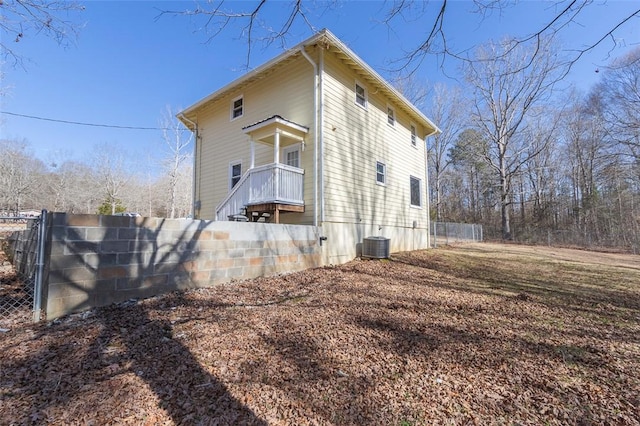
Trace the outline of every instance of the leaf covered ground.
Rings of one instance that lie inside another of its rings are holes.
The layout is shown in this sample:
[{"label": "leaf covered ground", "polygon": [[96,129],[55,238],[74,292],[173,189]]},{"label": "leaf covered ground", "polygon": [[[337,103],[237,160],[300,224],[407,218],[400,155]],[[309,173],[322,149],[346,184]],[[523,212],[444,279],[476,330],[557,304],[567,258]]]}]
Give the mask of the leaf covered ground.
[{"label": "leaf covered ground", "polygon": [[540,424],[587,425],[591,424],[640,425],[640,258],[636,256],[493,244],[474,244],[392,255],[392,260],[356,260],[347,264],[168,295],[95,310],[49,323],[22,325],[0,335],[0,424],[163,425],[183,424],[322,425]]}]

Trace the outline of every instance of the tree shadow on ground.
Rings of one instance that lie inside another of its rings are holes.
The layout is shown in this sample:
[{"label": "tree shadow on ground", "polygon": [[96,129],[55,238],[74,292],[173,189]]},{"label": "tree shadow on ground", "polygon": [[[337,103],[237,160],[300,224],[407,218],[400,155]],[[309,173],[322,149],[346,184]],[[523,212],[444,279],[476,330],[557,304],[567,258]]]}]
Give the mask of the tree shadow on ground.
[{"label": "tree shadow on ground", "polygon": [[[105,325],[101,335],[96,341],[100,343],[87,356],[87,362],[100,354],[96,351],[116,338],[124,344],[123,353],[119,356],[118,364],[128,364],[131,371],[147,384],[157,397],[159,406],[164,409],[176,424],[227,424],[266,425],[251,410],[231,395],[226,386],[214,376],[204,369],[188,348],[173,335],[171,321],[164,319],[152,320],[145,307],[139,304],[124,308],[112,307],[100,310],[99,319]],[[184,299],[176,303],[185,306]]]},{"label": "tree shadow on ground", "polygon": [[[176,424],[217,424],[266,425],[253,411],[232,395],[227,387],[204,367],[189,349],[172,331],[173,325],[166,315],[152,316],[158,309],[151,300],[143,303],[132,300],[121,302],[129,297],[146,297],[192,286],[189,265],[199,257],[196,247],[206,222],[194,222],[168,234],[161,232],[167,223],[163,220],[147,228],[146,217],[138,226],[121,226],[120,231],[107,230],[102,240],[88,240],[72,227],[66,229],[64,238],[65,250],[86,272],[80,275],[84,280],[74,280],[72,275],[63,270],[57,280],[65,279],[70,290],[85,292],[87,296],[71,309],[76,311],[87,309],[97,293],[113,291],[116,304],[96,309],[89,315],[93,329],[81,346],[86,353],[75,353],[73,344],[58,345],[54,342],[31,356],[6,366],[12,372],[5,385],[24,396],[23,402],[11,402],[16,421],[26,424],[39,419],[43,421],[52,413],[60,413],[62,408],[80,401],[99,408],[99,397],[106,397],[98,381],[121,392],[123,387],[134,387],[144,382],[148,388],[129,394],[135,398],[144,393],[150,412],[162,411]],[[122,421],[121,413],[99,413],[80,410],[85,421],[99,423],[117,417]],[[136,235],[128,244],[129,250],[121,253],[113,248],[123,244],[112,238],[116,231]],[[189,305],[179,292],[172,296],[174,305]],[[104,271],[118,271],[117,281],[104,279]],[[38,333],[42,336],[54,331],[41,328]],[[158,276],[161,284],[157,289],[152,286]],[[129,410],[125,399],[122,403],[122,412]],[[63,412],[79,412],[74,408],[65,408]],[[116,218],[121,222],[136,218]],[[63,321],[54,321],[53,326],[62,325]],[[68,359],[74,359],[77,364],[70,364]],[[77,386],[84,381],[85,387]],[[78,380],[79,375],[87,380]]]},{"label": "tree shadow on ground", "polygon": [[[174,322],[165,314],[158,315],[158,311],[169,310],[176,306],[188,307],[190,303],[177,293],[166,307],[148,303],[133,302],[96,309],[85,319],[51,325],[50,332],[59,337],[29,357],[3,364],[1,369],[3,394],[7,399],[0,422],[9,421],[21,424],[34,424],[50,422],[93,424],[153,424],[169,418],[173,424],[206,425],[267,425],[254,412],[234,396],[224,383],[204,368],[202,364],[173,332]],[[101,403],[108,399],[107,406],[114,407],[113,399],[120,400],[118,412],[103,412]],[[188,318],[194,321],[215,321],[208,311],[208,318]],[[147,411],[132,413],[129,402],[138,409],[147,407]],[[72,416],[65,420],[67,413]],[[79,338],[84,333],[87,338]]]},{"label": "tree shadow on ground", "polygon": [[[401,253],[393,256],[393,261],[414,267],[427,269],[448,275],[465,281],[465,287],[455,287],[462,290],[483,294],[512,295],[526,295],[537,296],[538,300],[546,305],[585,312],[605,303],[624,310],[640,311],[640,298],[629,297],[633,290],[625,291],[604,285],[608,282],[617,282],[611,271],[601,271],[596,268],[584,266],[572,269],[564,268],[560,272],[555,265],[537,263],[530,267],[516,259],[488,259],[483,263],[472,260],[460,264],[460,257],[464,258],[464,255],[456,255],[457,263],[451,263],[446,256],[421,256],[415,253]],[[625,273],[624,279],[630,279]]]},{"label": "tree shadow on ground", "polygon": [[[406,299],[405,308],[417,303],[421,306],[429,305],[440,313],[482,318],[488,308],[496,318],[519,324],[521,333],[543,334],[557,326],[565,337],[592,337],[621,342],[640,342],[640,336],[632,331],[640,310],[639,288],[633,286],[633,278],[627,277],[622,285],[617,275],[593,267],[581,266],[577,272],[572,264],[567,266],[544,261],[526,264],[510,259],[490,259],[479,261],[475,257],[457,252],[451,258],[446,250],[442,251],[396,253],[389,261],[379,263],[375,268],[364,267],[363,272],[359,263],[349,266],[349,271],[367,276],[379,282],[380,276],[393,275],[393,282],[408,286],[406,294],[414,294],[410,289],[423,286],[437,288],[460,294],[466,293],[480,296],[461,304],[455,296],[451,301],[437,302],[427,299]],[[548,315],[546,322],[531,321],[530,309],[547,309]],[[378,297],[380,307],[391,306]],[[569,314],[575,317],[575,321],[566,320]]]},{"label": "tree shadow on ground", "polygon": [[[444,353],[451,360],[462,362],[468,361],[468,352],[475,355],[488,368],[494,368],[506,362],[515,362],[518,358],[535,356],[546,359],[550,362],[570,362],[583,364],[590,367],[597,365],[605,365],[611,361],[605,352],[590,345],[553,344],[530,340],[525,334],[506,336],[501,333],[496,334],[494,330],[471,330],[444,324],[429,322],[414,324],[391,318],[372,318],[368,316],[355,316],[353,322],[364,329],[375,331],[377,338],[371,342],[387,352],[394,353],[401,357],[430,357],[435,361]],[[482,352],[490,353],[492,357],[482,357]]]}]

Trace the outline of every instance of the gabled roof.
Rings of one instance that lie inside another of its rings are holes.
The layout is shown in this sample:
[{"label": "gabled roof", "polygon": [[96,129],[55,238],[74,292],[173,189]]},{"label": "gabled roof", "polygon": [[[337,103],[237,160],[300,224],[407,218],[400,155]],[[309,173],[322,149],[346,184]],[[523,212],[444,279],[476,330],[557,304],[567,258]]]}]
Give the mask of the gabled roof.
[{"label": "gabled roof", "polygon": [[272,144],[275,133],[279,133],[282,146],[286,146],[294,143],[303,142],[305,137],[309,130],[309,128],[286,119],[278,115],[276,115],[244,127],[243,131],[252,137],[252,140],[262,141]]},{"label": "gabled roof", "polygon": [[430,120],[416,107],[409,101],[396,89],[327,29],[323,29],[311,37],[230,83],[194,104],[178,114],[178,118],[188,127],[192,127],[191,121],[195,120],[195,114],[200,108],[225,96],[230,92],[238,89],[245,85],[268,75],[276,66],[284,64],[300,54],[301,50],[308,46],[320,43],[334,53],[342,60],[359,73],[359,77],[377,89],[397,104],[416,121],[433,130],[431,134],[440,132],[436,125]]},{"label": "gabled roof", "polygon": [[272,123],[279,123],[296,129],[304,133],[308,133],[309,127],[301,125],[289,120],[285,119],[279,115],[275,115],[270,117],[242,128],[244,132],[256,130]]}]

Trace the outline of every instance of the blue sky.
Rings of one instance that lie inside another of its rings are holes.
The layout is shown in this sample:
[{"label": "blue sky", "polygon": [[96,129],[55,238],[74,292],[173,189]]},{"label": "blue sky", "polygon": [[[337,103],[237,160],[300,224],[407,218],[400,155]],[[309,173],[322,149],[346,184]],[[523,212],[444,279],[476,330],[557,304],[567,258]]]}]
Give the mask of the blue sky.
[{"label": "blue sky", "polygon": [[[88,1],[78,20],[83,26],[75,43],[63,48],[47,37],[31,35],[16,45],[17,50],[27,61],[24,69],[3,65],[4,76],[1,84],[7,93],[1,99],[0,110],[14,113],[70,121],[136,127],[158,127],[167,106],[177,109],[186,107],[243,74],[247,51],[245,41],[238,38],[239,28],[231,28],[207,43],[208,35],[200,29],[202,19],[168,15],[158,17],[160,10],[180,10],[194,7],[193,1]],[[96,144],[107,143],[124,149],[142,169],[164,150],[160,131],[115,129],[74,125],[23,118],[2,114],[0,118],[0,138],[27,140],[34,154],[48,162],[63,158],[88,161]],[[310,16],[316,28],[328,28],[386,78],[389,63],[420,42],[432,21],[428,15],[418,19],[408,19],[392,31],[379,22],[384,16],[385,3],[373,1],[341,2],[329,10],[311,11]],[[553,12],[553,3],[522,2],[515,8],[488,16],[481,22],[477,14],[470,13],[473,3],[465,1],[450,2],[445,23],[450,42],[460,49],[507,34],[522,35],[539,27]],[[600,2],[596,0],[589,12],[564,32],[563,41],[567,47],[581,47],[612,26],[616,19],[639,8],[636,0]],[[569,76],[570,81],[585,91],[598,80],[595,71],[610,60],[640,45],[640,26],[635,20],[616,33],[618,46],[611,51],[612,43],[608,42],[582,59]],[[430,59],[418,71],[417,78],[428,83],[440,81],[453,85],[458,83],[444,76],[435,59]],[[274,44],[266,48],[254,46],[250,65],[255,67],[280,53],[283,47]],[[311,30],[298,25],[287,40],[288,48],[310,36]],[[265,18],[283,16],[287,3],[271,1]],[[456,73],[453,61],[447,60],[449,74]]]}]

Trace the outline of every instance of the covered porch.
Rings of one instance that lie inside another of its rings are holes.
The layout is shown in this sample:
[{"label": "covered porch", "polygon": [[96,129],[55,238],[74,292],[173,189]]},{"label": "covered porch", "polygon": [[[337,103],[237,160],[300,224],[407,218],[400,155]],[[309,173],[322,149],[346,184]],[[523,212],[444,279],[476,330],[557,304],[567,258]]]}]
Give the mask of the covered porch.
[{"label": "covered porch", "polygon": [[[299,213],[304,212],[304,170],[300,166],[300,159],[305,143],[308,128],[276,115],[243,128],[250,140],[250,163],[248,169],[233,187],[227,196],[216,208],[216,220],[238,220],[280,222],[280,214],[292,212]],[[256,147],[258,143],[273,146],[273,163],[256,166]]]}]

